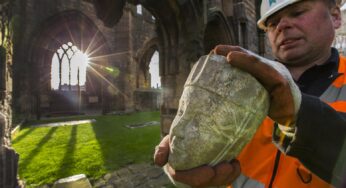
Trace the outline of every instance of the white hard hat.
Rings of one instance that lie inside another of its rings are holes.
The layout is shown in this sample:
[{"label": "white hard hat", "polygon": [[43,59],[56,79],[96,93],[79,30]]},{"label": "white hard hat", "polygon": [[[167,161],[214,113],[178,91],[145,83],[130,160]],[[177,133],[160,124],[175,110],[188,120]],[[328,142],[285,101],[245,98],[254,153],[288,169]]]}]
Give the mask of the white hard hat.
[{"label": "white hard hat", "polygon": [[261,17],[258,21],[257,23],[258,27],[264,30],[266,29],[265,23],[268,17],[279,11],[287,6],[300,1],[302,0],[262,0],[261,9]]}]

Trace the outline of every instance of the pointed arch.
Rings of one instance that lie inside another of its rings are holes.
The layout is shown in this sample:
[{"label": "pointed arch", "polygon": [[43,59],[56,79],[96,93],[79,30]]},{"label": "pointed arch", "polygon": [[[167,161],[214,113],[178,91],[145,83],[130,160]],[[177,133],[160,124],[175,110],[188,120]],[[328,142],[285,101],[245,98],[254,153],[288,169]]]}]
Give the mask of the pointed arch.
[{"label": "pointed arch", "polygon": [[225,16],[222,12],[223,11],[219,10],[216,9],[211,11],[208,15],[208,23],[207,23],[204,35],[204,51],[206,54],[210,52],[216,45],[221,44],[235,44],[235,38],[234,34],[229,25]]},{"label": "pointed arch", "polygon": [[[27,76],[31,79],[27,80],[30,86],[32,98],[36,99],[32,105],[35,109],[38,119],[42,113],[57,111],[66,111],[70,109],[76,111],[76,103],[73,97],[75,95],[70,94],[61,96],[50,91],[51,85],[50,81],[51,73],[52,59],[57,49],[58,49],[64,44],[70,42],[83,52],[92,57],[95,56],[101,56],[105,54],[110,54],[110,50],[108,46],[105,38],[101,32],[91,19],[81,12],[76,10],[70,10],[61,12],[49,18],[41,24],[32,38],[31,49],[28,53],[30,68],[29,73],[36,76]],[[88,76],[85,87],[89,95],[95,96],[99,98],[99,105],[102,105],[102,98],[108,94],[102,93],[106,90],[101,87],[106,87],[105,83],[98,75],[90,74],[91,70],[90,68],[87,72]],[[108,57],[103,58],[98,58],[96,64],[103,66],[110,65]],[[58,107],[53,107],[59,104],[66,103],[66,105],[61,105]],[[54,100],[62,100],[60,101],[52,101]]]},{"label": "pointed arch", "polygon": [[[149,70],[149,66],[151,59],[157,50],[160,54],[161,49],[160,47],[158,38],[153,38],[144,43],[144,47],[139,51],[137,55],[137,59],[139,60],[138,65],[137,75],[136,84],[136,88],[149,88],[150,84]],[[161,70],[161,65],[159,65],[159,66]]]}]

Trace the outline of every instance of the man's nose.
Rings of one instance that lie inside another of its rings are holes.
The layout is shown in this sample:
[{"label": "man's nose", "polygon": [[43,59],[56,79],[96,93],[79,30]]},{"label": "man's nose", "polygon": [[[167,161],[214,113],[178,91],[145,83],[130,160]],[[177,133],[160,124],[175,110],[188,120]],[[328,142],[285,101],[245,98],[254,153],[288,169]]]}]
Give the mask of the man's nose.
[{"label": "man's nose", "polygon": [[290,17],[284,16],[282,17],[281,17],[276,27],[276,29],[279,33],[280,32],[286,29],[291,27],[292,26],[291,23],[291,19],[289,18]]}]

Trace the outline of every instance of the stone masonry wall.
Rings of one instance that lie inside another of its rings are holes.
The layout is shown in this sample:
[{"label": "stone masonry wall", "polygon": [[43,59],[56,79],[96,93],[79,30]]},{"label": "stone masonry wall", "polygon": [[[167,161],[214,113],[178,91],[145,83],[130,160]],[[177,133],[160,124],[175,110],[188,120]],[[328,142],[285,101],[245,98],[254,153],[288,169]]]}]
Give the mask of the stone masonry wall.
[{"label": "stone masonry wall", "polygon": [[[35,114],[35,104],[31,103],[33,96],[33,92],[30,87],[30,82],[33,82],[31,74],[31,68],[35,62],[30,61],[31,56],[33,55],[31,50],[35,39],[39,38],[41,32],[47,24],[52,17],[62,14],[67,11],[77,11],[84,15],[92,21],[105,39],[110,52],[110,54],[103,54],[108,55],[109,65],[118,68],[120,73],[117,77],[110,80],[117,90],[117,92],[113,92],[116,96],[107,97],[107,103],[112,105],[113,110],[130,110],[134,108],[133,95],[137,71],[136,67],[136,63],[133,59],[134,54],[143,42],[147,35],[151,35],[154,24],[143,24],[133,27],[133,24],[137,24],[135,20],[141,20],[141,18],[133,15],[133,9],[127,7],[123,11],[123,15],[119,22],[114,27],[106,27],[100,19],[98,19],[92,3],[82,0],[21,0],[18,4],[18,14],[21,19],[20,32],[16,33],[17,42],[13,45],[16,52],[14,57],[15,67],[15,72],[21,74],[15,74],[15,83],[14,100],[16,112],[20,114],[26,113],[26,119]],[[138,32],[143,39],[137,41]],[[149,31],[145,28],[148,27],[150,32],[143,32],[143,30]],[[22,97],[24,96],[32,96],[32,97]],[[73,17],[68,19],[74,19]]]},{"label": "stone masonry wall", "polygon": [[[15,75],[15,83],[14,81],[15,88],[21,88],[20,91],[15,89],[15,108],[17,113],[29,113],[23,110],[28,108],[30,114],[26,114],[26,118],[35,112],[35,105],[30,103],[30,98],[22,101],[23,95],[32,96],[32,91],[30,89],[30,83],[27,82],[33,82],[31,74],[32,73],[30,68],[34,62],[30,62],[30,57],[32,56],[30,48],[33,46],[33,39],[37,38],[44,28],[45,25],[54,23],[47,23],[49,19],[60,14],[62,14],[66,11],[78,11],[88,17],[98,28],[102,35],[106,38],[107,44],[113,54],[122,53],[129,47],[128,42],[128,22],[124,13],[124,17],[115,27],[111,28],[106,27],[97,17],[93,5],[81,0],[54,0],[50,1],[38,0],[28,0],[19,2],[19,14],[22,19],[20,29],[22,32],[17,34],[18,38],[17,43],[15,43],[15,51],[17,52],[14,58],[16,72],[22,73]],[[126,54],[124,54],[109,58],[112,62],[109,63],[119,68],[121,73],[125,72],[126,66],[126,62],[128,62],[128,58]],[[123,90],[125,84],[114,84],[118,86],[119,90]],[[120,83],[124,80],[118,78]]]},{"label": "stone masonry wall", "polygon": [[12,46],[12,37],[11,16],[13,4],[8,1],[3,1],[0,5],[0,14],[2,18],[0,26],[1,33],[0,46],[0,187],[13,188],[18,185],[17,177],[18,161],[18,155],[11,147],[11,139],[12,113],[11,109],[12,87],[12,72],[11,68],[12,64],[12,53],[13,55]]},{"label": "stone masonry wall", "polygon": [[237,26],[234,29],[236,30],[236,34],[239,42],[239,45],[245,48],[255,52],[257,53],[258,51],[258,40],[257,29],[256,20],[257,20],[256,16],[255,1],[253,0],[239,0],[234,3],[234,7],[233,8],[235,21]]}]

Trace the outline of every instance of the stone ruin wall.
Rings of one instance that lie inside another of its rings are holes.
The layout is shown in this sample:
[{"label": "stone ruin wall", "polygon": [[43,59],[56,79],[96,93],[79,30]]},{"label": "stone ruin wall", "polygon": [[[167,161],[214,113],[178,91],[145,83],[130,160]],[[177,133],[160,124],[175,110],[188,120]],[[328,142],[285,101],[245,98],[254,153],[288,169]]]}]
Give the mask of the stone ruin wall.
[{"label": "stone ruin wall", "polygon": [[18,154],[11,147],[12,112],[11,108],[12,100],[12,57],[13,53],[12,36],[13,33],[12,30],[13,23],[11,19],[11,8],[13,4],[8,1],[3,1],[0,5],[1,24],[0,25],[1,29],[0,50],[0,187],[14,187],[18,185],[17,177],[18,161]]},{"label": "stone ruin wall", "polygon": [[[12,28],[14,32],[9,28],[10,22],[10,17],[6,18],[6,23],[1,23],[1,31],[6,31],[6,40],[1,38],[0,45],[0,187],[17,187],[18,154],[11,147],[11,137],[12,123],[12,112],[11,107],[17,109],[19,119],[34,118],[35,106],[30,106],[32,99],[29,82],[33,80],[30,70],[33,62],[29,61],[33,38],[39,33],[41,28],[49,18],[65,11],[74,10],[79,11],[87,16],[96,25],[106,39],[107,43],[112,53],[118,53],[129,52],[111,59],[111,64],[116,65],[123,74],[120,78],[113,80],[116,85],[129,97],[124,100],[115,101],[113,104],[118,108],[124,110],[134,108],[133,99],[133,93],[135,89],[134,79],[127,78],[136,78],[137,62],[133,57],[134,52],[141,48],[145,41],[154,36],[154,24],[142,26],[146,23],[140,16],[134,16],[135,8],[133,5],[128,5],[124,10],[123,16],[116,26],[110,28],[105,26],[97,17],[92,3],[80,0],[58,0],[54,1],[36,0],[28,0],[26,1],[12,1],[10,9],[8,1],[2,1],[0,5],[0,12],[1,16],[8,16],[8,10],[13,10],[12,14]],[[134,38],[129,41],[130,37],[137,36],[143,31],[134,30],[130,34],[131,24],[137,24],[135,29],[145,29],[146,33],[142,38]],[[19,99],[13,107],[12,98]],[[13,98],[12,85],[15,90],[15,95]],[[12,81],[12,76],[15,76],[14,83]]]},{"label": "stone ruin wall", "polygon": [[[113,55],[108,58],[110,65],[119,68],[120,72],[119,76],[110,81],[120,90],[116,92],[110,92],[106,104],[110,106],[107,110],[124,111],[132,111],[135,107],[133,94],[136,89],[136,79],[138,71],[138,59],[136,59],[136,52],[142,48],[146,41],[155,37],[155,23],[148,21],[149,14],[143,7],[143,16],[136,14],[136,6],[130,4],[126,4],[122,17],[116,25],[112,27],[107,27],[97,16],[93,4],[88,1],[82,0],[54,0],[50,1],[42,0],[28,0],[23,3],[18,3],[18,15],[21,19],[21,32],[17,35],[18,41],[15,45],[15,49],[18,53],[14,57],[16,72],[22,72],[16,75],[15,84],[15,88],[21,88],[20,91],[16,90],[14,98],[18,100],[14,101],[16,111],[27,114],[25,118],[35,118],[36,108],[34,104],[30,104],[30,97],[23,100],[19,100],[25,98],[22,96],[28,96],[33,95],[28,82],[33,82],[31,75],[30,68],[34,62],[30,62],[31,55],[29,50],[32,46],[32,38],[36,36],[51,17],[58,15],[71,10],[77,11],[86,16],[93,22],[106,40],[111,54],[119,54]],[[108,91],[109,87],[104,89]]]}]

